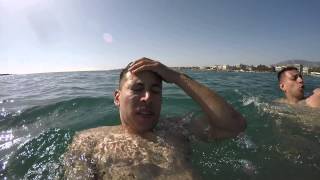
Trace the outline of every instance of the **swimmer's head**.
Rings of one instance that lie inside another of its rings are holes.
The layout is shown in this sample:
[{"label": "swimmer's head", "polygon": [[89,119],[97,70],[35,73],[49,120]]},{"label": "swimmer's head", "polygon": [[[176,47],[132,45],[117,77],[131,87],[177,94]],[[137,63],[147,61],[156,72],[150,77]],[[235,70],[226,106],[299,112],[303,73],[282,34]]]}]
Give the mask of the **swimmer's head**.
[{"label": "swimmer's head", "polygon": [[150,131],[154,128],[158,121],[160,116],[161,107],[162,99],[162,79],[155,73],[151,71],[143,71],[136,74],[132,74],[128,70],[131,65],[130,63],[120,74],[119,85],[119,89],[115,91],[114,97],[114,101],[115,105],[119,108],[120,117],[122,125],[132,132],[137,133],[142,133]]},{"label": "swimmer's head", "polygon": [[297,68],[292,66],[287,66],[289,67],[286,67],[282,69],[281,68],[281,72],[280,70],[277,75],[279,83],[282,79],[283,77],[283,76],[286,71],[292,71],[293,70],[298,71],[298,69]]},{"label": "swimmer's head", "polygon": [[280,89],[284,92],[287,98],[293,99],[300,100],[304,98],[304,83],[302,75],[299,73],[297,68],[293,67],[287,67],[283,69],[278,73],[278,75],[279,85]]}]

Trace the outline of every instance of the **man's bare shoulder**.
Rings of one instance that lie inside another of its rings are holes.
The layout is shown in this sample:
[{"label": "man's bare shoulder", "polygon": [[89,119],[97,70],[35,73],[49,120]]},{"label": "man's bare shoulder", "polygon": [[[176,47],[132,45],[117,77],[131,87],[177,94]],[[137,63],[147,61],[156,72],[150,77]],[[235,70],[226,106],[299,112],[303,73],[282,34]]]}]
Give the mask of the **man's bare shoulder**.
[{"label": "man's bare shoulder", "polygon": [[101,136],[109,134],[109,133],[119,131],[120,126],[104,126],[100,127],[94,128],[84,130],[76,133],[76,136],[84,137],[93,136]]},{"label": "man's bare shoulder", "polygon": [[274,103],[287,104],[287,100],[284,98],[279,98],[277,99],[276,99],[273,101]]},{"label": "man's bare shoulder", "polygon": [[286,98],[281,98],[274,100],[273,103],[280,104],[285,104],[290,106],[299,107],[308,105],[306,103],[306,99],[303,99],[299,101],[295,104],[293,104],[289,102],[288,101]]},{"label": "man's bare shoulder", "polygon": [[82,179],[95,179],[95,169],[94,164],[92,160],[93,155],[95,154],[94,149],[101,139],[105,136],[115,131],[118,131],[120,126],[105,126],[101,127],[93,128],[81,131],[76,133],[71,144],[69,146],[67,151],[64,155],[65,176],[69,179],[78,179],[79,176]]},{"label": "man's bare shoulder", "polygon": [[87,149],[85,148],[90,148],[94,147],[98,140],[113,132],[115,132],[119,131],[120,127],[121,126],[103,126],[101,127],[93,128],[81,131],[76,133],[70,146],[71,149],[76,148],[82,148]]},{"label": "man's bare shoulder", "polygon": [[306,104],[311,107],[315,108],[319,108],[320,106],[320,88],[318,88],[314,90],[312,95],[307,98],[306,100]]}]

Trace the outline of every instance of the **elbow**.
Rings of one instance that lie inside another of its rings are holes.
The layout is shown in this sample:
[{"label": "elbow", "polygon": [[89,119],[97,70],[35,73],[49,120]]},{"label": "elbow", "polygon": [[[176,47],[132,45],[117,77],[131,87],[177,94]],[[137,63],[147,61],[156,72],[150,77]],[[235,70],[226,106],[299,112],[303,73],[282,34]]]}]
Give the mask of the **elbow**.
[{"label": "elbow", "polygon": [[235,126],[233,130],[232,137],[236,137],[244,132],[247,127],[247,123],[245,118],[244,117],[240,115],[237,119],[237,123],[235,123]]},{"label": "elbow", "polygon": [[236,118],[236,122],[233,124],[232,128],[230,127],[227,131],[226,129],[223,131],[217,131],[217,129],[216,128],[214,132],[212,132],[212,136],[216,139],[234,138],[235,138],[242,134],[245,130],[247,126],[247,124],[245,118],[240,115]]}]

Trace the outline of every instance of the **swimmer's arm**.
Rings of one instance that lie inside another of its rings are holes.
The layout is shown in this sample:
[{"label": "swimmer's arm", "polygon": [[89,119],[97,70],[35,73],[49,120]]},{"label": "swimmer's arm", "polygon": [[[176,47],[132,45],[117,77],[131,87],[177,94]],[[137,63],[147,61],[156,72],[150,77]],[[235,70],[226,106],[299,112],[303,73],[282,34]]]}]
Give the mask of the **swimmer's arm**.
[{"label": "swimmer's arm", "polygon": [[243,116],[238,112],[236,110],[214,91],[196,81],[183,74],[179,73],[177,77],[176,84],[180,87],[200,105],[205,114],[205,116],[198,121],[193,121],[195,122],[190,125],[195,124],[191,127],[198,127],[201,131],[205,126],[203,124],[209,123],[209,127],[207,128],[209,137],[207,138],[214,139],[232,137],[236,137],[239,133],[244,131],[246,127],[246,122]]},{"label": "swimmer's arm", "polygon": [[147,58],[143,58],[136,61],[128,70],[133,73],[137,73],[141,71],[148,70],[152,71],[156,73],[165,81],[170,83],[174,83],[182,89],[198,103],[204,111],[208,121],[210,125],[210,133],[212,136],[212,138],[220,138],[233,137],[237,136],[240,132],[244,131],[246,127],[246,122],[242,115],[238,112],[236,110],[214,91],[194,80],[183,74],[173,70],[164,65],[159,62]]},{"label": "swimmer's arm", "polygon": [[311,107],[315,108],[319,108],[320,106],[320,88],[318,88],[314,90],[312,95],[307,98],[306,100],[306,104]]}]

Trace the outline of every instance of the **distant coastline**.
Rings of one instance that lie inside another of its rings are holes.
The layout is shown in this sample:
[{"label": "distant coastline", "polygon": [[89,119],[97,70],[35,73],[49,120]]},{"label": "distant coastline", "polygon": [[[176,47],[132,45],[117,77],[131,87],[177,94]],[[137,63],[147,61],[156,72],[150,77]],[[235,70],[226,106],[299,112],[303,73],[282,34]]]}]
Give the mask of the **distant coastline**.
[{"label": "distant coastline", "polygon": [[[283,61],[275,64],[267,65],[260,64],[258,65],[252,65],[242,64],[242,63],[234,65],[224,64],[220,64],[201,66],[194,65],[192,66],[171,66],[169,67],[179,71],[180,70],[204,71],[227,72],[238,72],[261,73],[266,73],[270,72],[271,73],[278,72],[283,68],[289,66],[293,66],[297,68],[303,75],[308,75],[319,76],[320,70],[320,61],[312,62],[314,61],[300,60],[286,60],[288,61]],[[47,72],[43,72],[27,73],[30,74],[54,73],[66,73],[64,72],[72,73],[76,72],[109,71],[117,71],[121,70],[121,68],[119,69],[108,69],[102,70],[104,69],[96,70],[89,70],[67,71],[61,71]],[[6,74],[0,74],[0,76],[13,75],[15,74],[10,74],[4,73]]]},{"label": "distant coastline", "polygon": [[295,67],[304,75],[308,75],[319,76],[320,72],[320,62],[315,62],[304,60],[286,60],[288,61],[283,61],[276,64],[270,65],[248,65],[244,64],[230,65],[225,64],[221,65],[201,66],[176,67],[172,67],[175,69],[180,70],[184,70],[189,69],[195,71],[214,71],[221,72],[219,71],[226,72],[251,72],[256,73],[271,72],[278,72],[282,69],[286,67],[291,66]]}]

